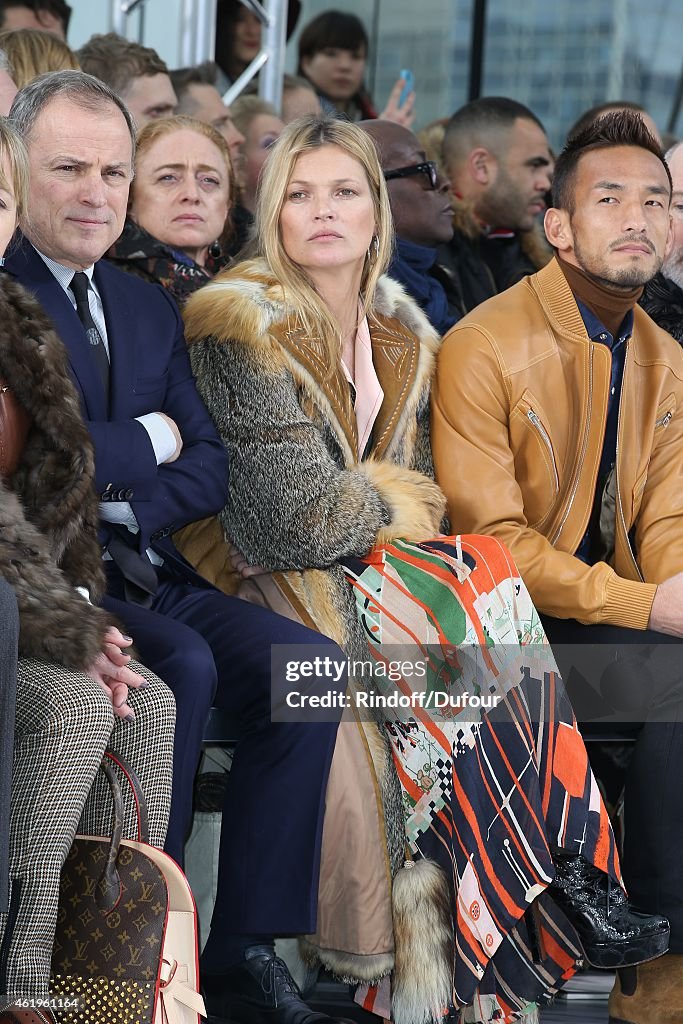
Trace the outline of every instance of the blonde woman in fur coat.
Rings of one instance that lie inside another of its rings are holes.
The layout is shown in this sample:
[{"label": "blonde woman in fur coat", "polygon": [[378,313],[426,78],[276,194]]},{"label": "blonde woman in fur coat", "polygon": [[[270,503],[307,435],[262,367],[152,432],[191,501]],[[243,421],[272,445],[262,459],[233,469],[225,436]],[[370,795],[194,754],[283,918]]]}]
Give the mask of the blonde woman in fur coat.
[{"label": "blonde woman in fur coat", "polygon": [[[184,551],[218,584],[267,603],[334,637],[352,659],[386,663],[391,644],[434,652],[432,685],[452,687],[456,676],[501,695],[500,716],[472,713],[440,718],[419,709],[401,717],[358,713],[357,693],[370,681],[357,675],[351,690],[356,711],[340,729],[327,793],[317,933],[302,940],[306,954],[361,987],[358,999],[401,1024],[439,1021],[450,1007],[458,1021],[526,1021],[571,974],[583,952],[602,967],[659,954],[667,944],[666,920],[634,917],[623,895],[612,833],[537,615],[507,551],[491,538],[441,536],[444,498],[433,480],[428,425],[429,391],[439,340],[417,305],[384,274],[393,244],[387,192],[373,143],[364,131],[340,120],[305,118],[290,125],[274,146],[263,174],[258,209],[258,257],[222,274],[190,299],[186,309],[187,336],[198,385],[230,455],[230,490],[217,537],[210,522],[184,531]],[[589,890],[598,909],[589,922],[579,908]],[[607,910],[608,874],[618,898]],[[412,693],[408,676],[396,683],[403,695]]]}]

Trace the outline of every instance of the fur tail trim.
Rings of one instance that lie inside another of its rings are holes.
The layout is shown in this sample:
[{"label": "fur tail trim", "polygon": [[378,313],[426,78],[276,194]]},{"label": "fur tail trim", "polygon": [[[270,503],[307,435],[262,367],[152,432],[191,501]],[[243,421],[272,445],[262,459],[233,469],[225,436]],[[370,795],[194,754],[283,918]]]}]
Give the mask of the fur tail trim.
[{"label": "fur tail trim", "polygon": [[440,1024],[453,998],[454,935],[451,908],[452,900],[446,875],[438,865],[426,858],[408,863],[394,877],[392,895],[395,944],[395,965],[392,989],[392,1018],[395,1024]]},{"label": "fur tail trim", "polygon": [[391,522],[378,531],[376,544],[384,544],[400,538],[415,541],[427,540],[437,535],[445,512],[446,500],[441,490],[434,481],[420,473],[392,463],[368,460],[359,466],[358,470],[365,473],[389,509],[391,516]]},{"label": "fur tail trim", "polygon": [[391,973],[394,966],[394,957],[392,953],[381,953],[365,955],[319,947],[307,936],[299,936],[299,949],[304,963],[310,966],[319,964],[341,981],[347,984],[378,984],[382,978]]}]

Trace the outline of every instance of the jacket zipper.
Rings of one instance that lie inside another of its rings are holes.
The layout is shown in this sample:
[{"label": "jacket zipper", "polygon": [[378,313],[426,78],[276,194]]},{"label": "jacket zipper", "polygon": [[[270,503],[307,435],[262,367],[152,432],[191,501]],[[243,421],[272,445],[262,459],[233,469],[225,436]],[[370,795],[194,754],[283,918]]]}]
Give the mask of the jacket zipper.
[{"label": "jacket zipper", "polygon": [[654,425],[655,429],[662,426],[667,427],[673,416],[673,411],[670,410],[662,417],[658,420],[656,420]]},{"label": "jacket zipper", "polygon": [[559,524],[550,539],[550,544],[554,545],[557,541],[568,518],[578,490],[582,470],[588,444],[592,414],[593,374],[593,347],[591,342],[589,350],[589,376],[588,399],[588,412],[586,425],[579,462],[566,508]]},{"label": "jacket zipper", "polygon": [[556,491],[559,491],[560,482],[550,438],[540,419],[533,409],[529,409],[527,413],[527,417],[534,426],[544,441],[549,453],[554,474]]},{"label": "jacket zipper", "polygon": [[[615,456],[616,502],[620,519],[624,532],[627,548],[635,570],[640,581],[644,581],[643,577],[635,557],[628,534],[625,521],[622,504],[619,483],[619,443],[623,403],[620,398]],[[624,367],[622,379],[622,398],[624,393],[629,351],[630,347],[627,342],[624,363]],[[673,414],[669,412],[662,419],[662,423],[669,421]],[[615,558],[616,556],[616,534],[615,536]]]}]

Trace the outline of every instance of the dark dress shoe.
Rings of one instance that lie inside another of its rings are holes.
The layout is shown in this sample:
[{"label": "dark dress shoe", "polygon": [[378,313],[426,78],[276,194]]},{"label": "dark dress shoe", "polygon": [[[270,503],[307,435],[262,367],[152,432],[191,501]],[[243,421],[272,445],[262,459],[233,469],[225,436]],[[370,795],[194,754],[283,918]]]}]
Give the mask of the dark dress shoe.
[{"label": "dark dress shoe", "polygon": [[275,955],[272,946],[254,946],[247,949],[244,960],[219,975],[202,973],[202,987],[207,1013],[208,1024],[354,1024],[341,1018],[333,1018],[315,1011],[303,1001],[299,990],[284,961]]},{"label": "dark dress shoe", "polygon": [[669,946],[670,928],[668,920],[660,915],[646,915],[632,909],[623,890],[604,873],[579,856],[558,852],[553,857],[556,874],[548,892],[575,928],[580,938],[586,958],[593,967],[601,969],[613,969],[635,965],[652,960],[667,952]]}]

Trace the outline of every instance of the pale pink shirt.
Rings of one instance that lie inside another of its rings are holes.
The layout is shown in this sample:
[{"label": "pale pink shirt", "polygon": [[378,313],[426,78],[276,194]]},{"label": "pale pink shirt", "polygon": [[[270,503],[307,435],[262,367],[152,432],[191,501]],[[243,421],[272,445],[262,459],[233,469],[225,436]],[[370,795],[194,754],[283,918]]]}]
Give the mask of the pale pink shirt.
[{"label": "pale pink shirt", "polygon": [[[371,340],[367,319],[365,316],[359,325],[353,342],[347,342],[342,353],[342,365],[348,381],[354,386],[356,395],[354,407],[357,422],[358,444],[358,456],[362,457],[384,398],[384,393],[379,381],[373,364]],[[355,380],[349,369],[354,363],[355,356]]]}]

